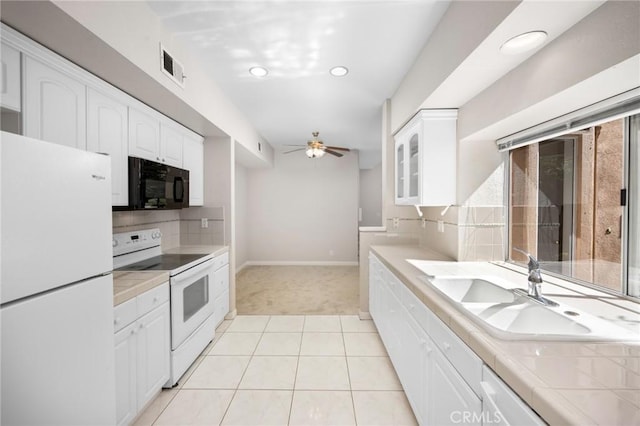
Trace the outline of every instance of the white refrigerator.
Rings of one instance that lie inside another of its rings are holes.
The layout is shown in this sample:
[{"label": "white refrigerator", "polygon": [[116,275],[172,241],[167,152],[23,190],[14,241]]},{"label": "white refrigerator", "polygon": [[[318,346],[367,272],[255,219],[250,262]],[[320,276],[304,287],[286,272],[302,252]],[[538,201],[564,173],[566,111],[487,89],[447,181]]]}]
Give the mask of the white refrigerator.
[{"label": "white refrigerator", "polygon": [[0,363],[0,424],[5,425],[110,425],[115,423],[115,388],[113,324],[112,235],[110,157],[7,133],[0,132],[1,195],[0,214],[0,326],[1,330]]}]

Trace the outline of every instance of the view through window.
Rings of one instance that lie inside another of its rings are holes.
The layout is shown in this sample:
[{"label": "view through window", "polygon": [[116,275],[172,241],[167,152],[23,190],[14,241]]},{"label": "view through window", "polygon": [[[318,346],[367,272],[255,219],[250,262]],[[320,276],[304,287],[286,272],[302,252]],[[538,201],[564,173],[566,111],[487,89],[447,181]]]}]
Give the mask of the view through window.
[{"label": "view through window", "polygon": [[[513,249],[518,248],[536,256],[545,270],[621,293],[640,296],[640,246],[638,242],[640,217],[637,206],[638,185],[640,181],[638,169],[639,116],[611,121],[540,142],[513,149],[510,153],[509,223],[509,260],[526,263],[525,256]],[[626,210],[627,194],[631,204],[628,216]]]}]

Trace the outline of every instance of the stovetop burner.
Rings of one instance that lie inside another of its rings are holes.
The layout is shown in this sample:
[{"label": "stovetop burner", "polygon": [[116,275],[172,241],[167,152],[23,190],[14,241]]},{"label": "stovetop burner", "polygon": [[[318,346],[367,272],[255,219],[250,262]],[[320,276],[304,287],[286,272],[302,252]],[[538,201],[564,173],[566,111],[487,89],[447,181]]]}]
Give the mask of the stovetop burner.
[{"label": "stovetop burner", "polygon": [[195,261],[201,258],[205,257],[205,255],[199,254],[162,254],[162,255],[154,257],[116,269],[116,271],[153,271],[162,270],[171,271]]}]

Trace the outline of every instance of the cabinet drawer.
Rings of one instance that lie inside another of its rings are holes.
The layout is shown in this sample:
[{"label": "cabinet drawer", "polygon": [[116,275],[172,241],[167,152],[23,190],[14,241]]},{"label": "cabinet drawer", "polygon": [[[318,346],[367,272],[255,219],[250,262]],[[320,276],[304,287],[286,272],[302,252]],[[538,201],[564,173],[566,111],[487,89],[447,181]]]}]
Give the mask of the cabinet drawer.
[{"label": "cabinet drawer", "polygon": [[117,332],[137,319],[137,308],[136,299],[134,298],[129,300],[114,307],[114,332]]},{"label": "cabinet drawer", "polygon": [[403,286],[401,293],[401,302],[409,313],[425,332],[431,329],[430,323],[436,319],[427,307],[417,297],[412,291],[405,286]]},{"label": "cabinet drawer", "polygon": [[163,303],[169,300],[169,283],[165,283],[138,296],[137,299],[137,311],[139,317],[149,312],[159,306]]},{"label": "cabinet drawer", "polygon": [[223,266],[229,263],[229,254],[230,253],[226,252],[222,254],[217,256],[212,260],[214,261],[213,268],[215,270],[219,269]]},{"label": "cabinet drawer", "polygon": [[458,337],[439,319],[434,317],[430,324],[430,328],[429,333],[435,343],[453,366],[470,386],[477,395],[481,395],[480,385],[482,374],[482,360]]}]

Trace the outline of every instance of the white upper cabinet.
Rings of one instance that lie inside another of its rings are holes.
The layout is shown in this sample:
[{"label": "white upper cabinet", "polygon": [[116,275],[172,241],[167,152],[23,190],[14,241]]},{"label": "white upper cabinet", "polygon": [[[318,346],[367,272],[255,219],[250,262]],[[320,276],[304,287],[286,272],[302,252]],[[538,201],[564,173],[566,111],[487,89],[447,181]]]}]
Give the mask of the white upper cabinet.
[{"label": "white upper cabinet", "polygon": [[395,136],[395,204],[401,205],[440,206],[455,204],[456,200],[456,149],[457,145],[456,130],[457,110],[420,110]]},{"label": "white upper cabinet", "polygon": [[148,114],[133,107],[129,107],[129,155],[154,161],[161,162],[160,151],[160,120],[154,115]]},{"label": "white upper cabinet", "polygon": [[30,137],[86,150],[86,86],[75,79],[30,57],[25,57],[24,64],[24,99],[23,122],[24,135]]},{"label": "white upper cabinet", "polygon": [[160,153],[159,151],[160,162],[165,163],[178,168],[183,168],[183,148],[184,130],[176,125],[173,125],[169,120],[161,122],[160,133]]},{"label": "white upper cabinet", "polygon": [[93,88],[88,88],[87,93],[87,150],[95,152],[108,154],[111,158],[112,184],[112,206],[126,206],[128,202],[128,112],[126,104]]},{"label": "white upper cabinet", "polygon": [[129,155],[169,165],[183,169],[183,129],[173,122],[150,109],[146,111],[133,107],[129,107]]},{"label": "white upper cabinet", "polygon": [[202,206],[204,202],[204,165],[203,138],[196,134],[190,134],[184,136],[183,157],[183,168],[189,171],[189,192],[190,196],[189,203],[190,206]]},{"label": "white upper cabinet", "polygon": [[0,97],[0,105],[4,108],[19,112],[21,108],[20,85],[20,52],[4,43],[1,44],[0,59],[1,64],[0,75]]}]

